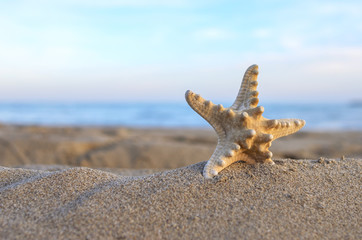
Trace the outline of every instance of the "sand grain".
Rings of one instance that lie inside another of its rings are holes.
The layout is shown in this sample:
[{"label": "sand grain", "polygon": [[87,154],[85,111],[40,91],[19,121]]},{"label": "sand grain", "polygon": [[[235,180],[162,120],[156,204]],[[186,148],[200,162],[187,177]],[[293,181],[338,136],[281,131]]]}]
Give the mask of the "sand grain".
[{"label": "sand grain", "polygon": [[362,236],[361,215],[361,159],[347,159],[343,161],[328,159],[321,163],[314,161],[280,160],[274,165],[261,165],[251,166],[240,163],[235,164],[226,169],[216,178],[208,181],[203,178],[201,173],[204,162],[178,169],[156,173],[145,176],[132,177],[86,168],[67,168],[53,171],[15,168],[0,168],[0,239],[199,239],[296,239],[357,239]]}]

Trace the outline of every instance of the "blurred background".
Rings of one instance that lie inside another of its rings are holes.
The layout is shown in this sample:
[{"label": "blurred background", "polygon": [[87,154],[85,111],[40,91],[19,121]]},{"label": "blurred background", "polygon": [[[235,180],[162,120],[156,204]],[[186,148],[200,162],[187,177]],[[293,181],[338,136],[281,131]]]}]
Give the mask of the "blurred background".
[{"label": "blurred background", "polygon": [[184,99],[184,93],[188,88],[215,102],[230,105],[237,94],[243,74],[247,67],[255,63],[260,67],[259,81],[260,104],[266,107],[265,116],[269,118],[297,117],[307,119],[306,129],[362,129],[362,2],[350,0],[342,1],[226,1],[210,0],[206,1],[174,0],[57,0],[53,1],[37,0],[5,0],[0,2],[0,121],[6,123],[58,125],[109,125],[142,126],[208,126],[187,105]]},{"label": "blurred background", "polygon": [[252,64],[259,64],[259,105],[265,106],[265,118],[298,118],[306,120],[307,124],[300,133],[273,142],[272,150],[275,158],[292,158],[296,159],[328,157],[338,158],[362,156],[362,4],[361,0],[325,1],[304,0],[299,1],[136,0],[1,0],[0,5],[0,124],[0,165],[7,166],[34,164],[53,164],[98,167],[149,168],[173,168],[207,160],[215,149],[216,137],[210,126],[188,106],[184,98],[185,91],[189,89],[216,103],[230,106],[238,92],[244,72]]}]

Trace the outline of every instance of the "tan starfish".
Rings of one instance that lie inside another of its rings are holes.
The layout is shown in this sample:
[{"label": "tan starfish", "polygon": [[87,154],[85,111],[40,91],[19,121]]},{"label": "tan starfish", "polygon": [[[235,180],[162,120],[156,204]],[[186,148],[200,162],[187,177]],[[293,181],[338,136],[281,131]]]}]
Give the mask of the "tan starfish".
[{"label": "tan starfish", "polygon": [[260,163],[274,163],[272,160],[272,153],[268,150],[273,140],[293,133],[302,128],[305,124],[305,120],[293,119],[288,119],[270,120],[263,117],[264,108],[261,106],[257,106],[259,101],[256,89],[258,84],[257,80],[258,70],[258,65],[252,65],[246,71],[237,97],[232,106],[228,108],[224,108],[221,104],[216,105],[209,101],[204,100],[200,95],[196,94],[189,90],[185,94],[186,100],[193,110],[203,117],[215,130],[218,136],[218,142],[215,151],[204,167],[203,174],[205,178],[211,178],[216,175],[222,170],[231,164],[238,161],[244,161],[249,164]]}]

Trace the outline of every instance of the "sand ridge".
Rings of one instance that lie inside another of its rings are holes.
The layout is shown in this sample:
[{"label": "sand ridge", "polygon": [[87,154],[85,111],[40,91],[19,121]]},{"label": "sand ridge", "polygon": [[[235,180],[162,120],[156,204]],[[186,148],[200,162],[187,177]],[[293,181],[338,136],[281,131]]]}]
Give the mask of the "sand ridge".
[{"label": "sand ridge", "polygon": [[57,170],[40,170],[16,168],[0,168],[0,238],[6,239],[171,239],[291,239],[297,236],[306,239],[357,239],[362,234],[361,217],[361,159],[327,160],[315,161],[278,160],[274,166],[266,165],[246,165],[242,163],[233,164],[212,180],[205,180],[201,174],[205,162],[173,170],[159,172],[149,175],[133,177],[87,168],[68,168]]}]

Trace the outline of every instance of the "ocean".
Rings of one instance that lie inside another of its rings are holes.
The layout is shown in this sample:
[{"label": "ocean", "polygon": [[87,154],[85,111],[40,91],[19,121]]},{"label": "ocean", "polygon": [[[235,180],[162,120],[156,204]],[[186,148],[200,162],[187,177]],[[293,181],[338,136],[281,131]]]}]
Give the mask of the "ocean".
[{"label": "ocean", "polygon": [[[0,122],[4,124],[32,125],[53,126],[116,126],[139,127],[158,127],[162,128],[173,127],[194,127],[209,128],[208,123],[196,113],[185,103],[0,103]],[[362,130],[362,106],[350,104],[302,104],[292,103],[288,104],[276,103],[271,104],[263,104],[265,111],[263,116],[270,119],[289,118],[298,118],[306,120],[305,130],[326,130],[347,131]]]}]

